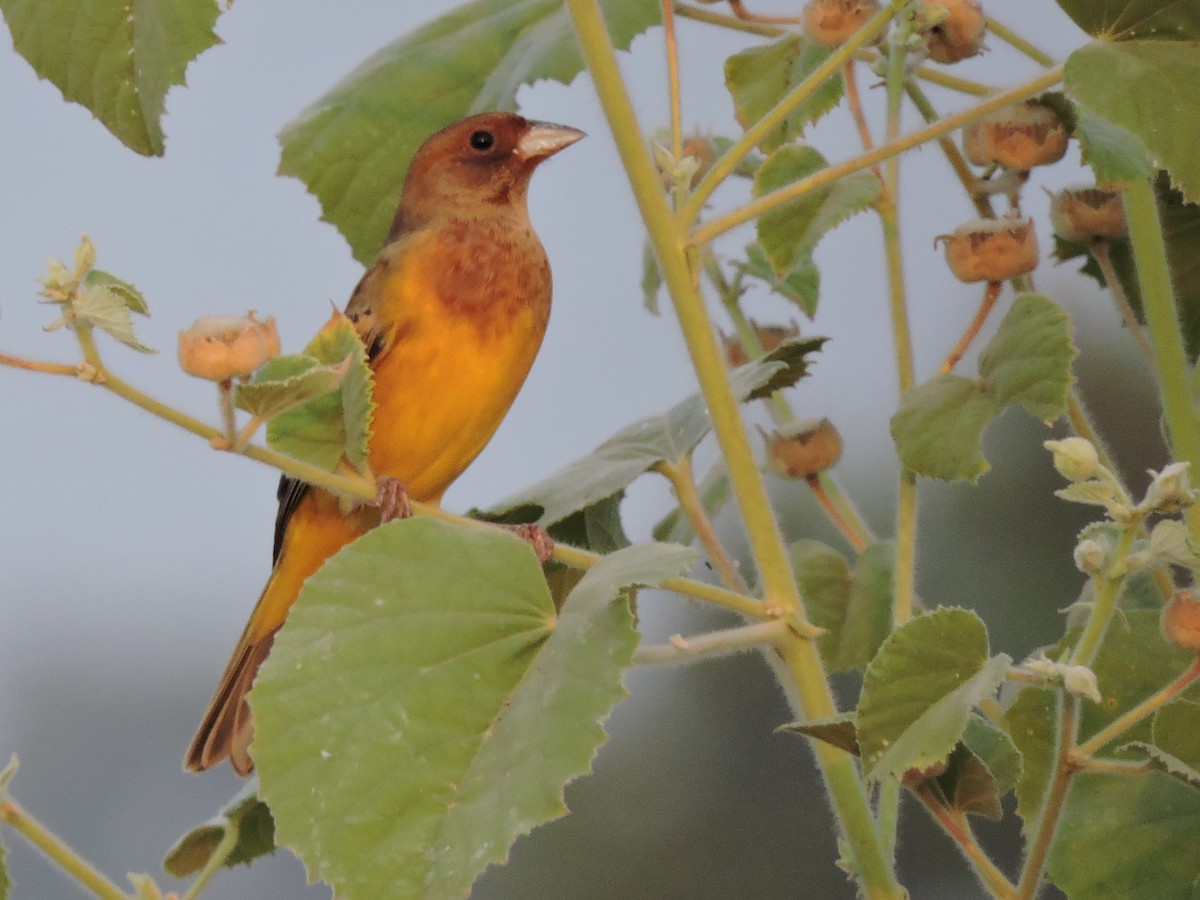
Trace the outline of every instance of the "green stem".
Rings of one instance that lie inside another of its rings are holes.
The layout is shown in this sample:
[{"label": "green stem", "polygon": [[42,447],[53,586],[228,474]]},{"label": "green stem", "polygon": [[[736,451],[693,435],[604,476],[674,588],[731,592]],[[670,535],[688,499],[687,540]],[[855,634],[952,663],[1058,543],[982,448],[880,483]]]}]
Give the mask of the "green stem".
[{"label": "green stem", "polygon": [[797,107],[808,99],[831,78],[838,77],[845,63],[853,58],[856,51],[871,41],[885,28],[892,18],[892,10],[886,7],[881,9],[819,66],[760,119],[748,128],[740,139],[724,154],[714,164],[679,211],[679,220],[686,228],[696,221],[712,193],[737,167],[740,162],[769,134],[791,115]]},{"label": "green stem", "polygon": [[661,462],[653,468],[673,485],[680,508],[691,523],[697,536],[721,578],[730,589],[749,596],[751,591],[738,569],[736,564],[722,543],[705,509],[695,484],[690,457],[685,457],[677,463]]},{"label": "green stem", "polygon": [[675,636],[668,643],[637,647],[633,661],[635,665],[654,665],[676,663],[691,663],[754,649],[777,643],[789,630],[788,624],[779,619],[731,628],[687,638]]},{"label": "green stem", "polygon": [[[1194,408],[1190,383],[1191,367],[1188,362],[1177,312],[1163,233],[1153,186],[1148,179],[1131,182],[1125,193],[1125,207],[1146,320],[1151,341],[1171,448],[1176,459],[1190,464],[1193,479],[1200,477],[1200,426]],[[1193,505],[1185,515],[1193,537],[1200,540],[1200,507]]]},{"label": "green stem", "polygon": [[9,824],[60,868],[93,894],[105,900],[131,900],[130,896],[96,869],[59,838],[10,798],[5,798],[0,804],[0,822]]},{"label": "green stem", "polygon": [[[898,211],[900,184],[900,156],[891,156],[884,163],[882,191],[877,206],[883,231],[887,272],[889,308],[895,353],[899,392],[901,396],[915,385],[915,370],[907,305]],[[899,480],[896,533],[896,558],[894,574],[894,622],[902,624],[911,618],[914,600],[917,521],[917,493],[916,474],[902,470]],[[902,49],[907,23],[902,23],[898,37],[893,41],[888,59],[886,140],[889,145],[897,142],[900,129],[900,112],[906,78],[905,69],[906,57]]]},{"label": "green stem", "polygon": [[1094,597],[1084,630],[1070,658],[1070,665],[1091,666],[1099,649],[1112,618],[1124,579],[1125,560],[1129,553],[1138,530],[1139,522],[1125,525],[1120,534],[1109,570],[1123,573],[1114,577],[1106,574],[1094,576]]},{"label": "green stem", "polygon": [[960,813],[956,814],[944,806],[928,785],[924,783],[914,789],[914,793],[946,833],[958,846],[980,879],[986,886],[993,897],[1010,900],[1016,896],[1016,888],[1012,885],[979,845],[965,817]]},{"label": "green stem", "polygon": [[[837,710],[814,641],[795,632],[797,626],[811,630],[759,469],[755,460],[717,341],[696,281],[687,240],[680,222],[669,208],[643,140],[597,0],[566,0],[586,61],[648,232],[699,380],[759,571],[768,610],[777,610],[793,624],[781,650],[787,662],[800,716],[817,718],[833,715]],[[835,812],[849,846],[865,894],[872,897],[898,897],[903,894],[880,847],[854,759],[843,752],[820,744],[816,749]]]},{"label": "green stem", "polygon": [[1090,245],[1090,253],[1097,264],[1127,327],[1135,339],[1146,358],[1153,364],[1154,355],[1148,339],[1127,297],[1123,286],[1113,265],[1108,242],[1103,240],[1097,240]]},{"label": "green stem", "polygon": [[674,11],[681,17],[745,33],[769,37],[778,37],[784,33],[784,29],[776,25],[746,21],[733,16],[709,11],[695,6],[677,3]]},{"label": "green stem", "polygon": [[1200,656],[1189,667],[1172,682],[1134,707],[1074,749],[1072,760],[1076,765],[1082,765],[1084,760],[1093,755],[1133,726],[1155,712],[1200,678]]},{"label": "green stem", "polygon": [[207,862],[188,889],[182,896],[181,900],[196,900],[201,894],[213,877],[225,864],[229,856],[237,846],[240,834],[240,827],[237,821],[229,820],[226,825],[224,833],[221,840],[210,855]]},{"label": "green stem", "polygon": [[1045,862],[1052,842],[1071,777],[1075,770],[1071,760],[1078,724],[1078,700],[1059,694],[1059,718],[1058,751],[1056,755],[1056,763],[1044,803],[1033,833],[1034,837],[1029,845],[1019,881],[1016,895],[1019,900],[1032,900],[1041,884]]},{"label": "green stem", "polygon": [[887,858],[895,862],[898,832],[899,809],[901,796],[901,781],[894,777],[886,776],[880,784],[878,828]]},{"label": "green stem", "polygon": [[[994,218],[994,214],[988,197],[977,190],[978,179],[954,141],[949,136],[941,136],[937,141],[952,169],[967,193],[981,218]],[[938,113],[922,89],[910,79],[906,82],[906,91],[910,99],[927,123],[933,123],[939,120]]]},{"label": "green stem", "polygon": [[984,115],[1041,93],[1062,81],[1063,66],[1058,66],[1024,84],[997,95],[960,113],[949,116],[931,125],[839,164],[828,167],[778,190],[758,198],[741,207],[702,223],[693,230],[692,239],[697,244],[705,244],[727,231],[806,194],[830,185],[843,177],[872,167],[920,145],[951,133]]},{"label": "green stem", "polygon": [[1045,68],[1052,68],[1055,64],[1055,60],[1047,54],[1041,51],[1021,36],[992,17],[987,17],[987,30]]},{"label": "green stem", "polygon": [[671,0],[661,0],[664,29],[664,37],[668,79],[668,103],[669,107],[673,158],[678,162],[682,156],[682,131],[681,98],[678,56],[673,4]]}]

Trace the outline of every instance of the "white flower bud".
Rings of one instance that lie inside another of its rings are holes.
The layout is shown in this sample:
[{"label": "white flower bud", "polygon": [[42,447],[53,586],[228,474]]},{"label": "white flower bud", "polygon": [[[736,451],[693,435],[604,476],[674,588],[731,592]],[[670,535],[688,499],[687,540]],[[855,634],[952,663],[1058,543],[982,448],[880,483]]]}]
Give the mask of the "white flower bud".
[{"label": "white flower bud", "polygon": [[1088,440],[1078,437],[1070,437],[1060,440],[1051,440],[1043,442],[1043,446],[1053,453],[1053,463],[1057,471],[1069,480],[1077,482],[1086,480],[1096,474],[1100,468],[1099,459],[1096,449]]},{"label": "white flower bud", "polygon": [[1085,666],[1079,665],[1060,665],[1060,670],[1065,690],[1071,695],[1077,697],[1084,697],[1096,703],[1100,703],[1102,699],[1098,686],[1097,678],[1092,670]]},{"label": "white flower bud", "polygon": [[1108,563],[1109,549],[1103,542],[1093,539],[1085,539],[1078,544],[1074,551],[1074,560],[1078,569],[1086,575],[1098,575]]}]

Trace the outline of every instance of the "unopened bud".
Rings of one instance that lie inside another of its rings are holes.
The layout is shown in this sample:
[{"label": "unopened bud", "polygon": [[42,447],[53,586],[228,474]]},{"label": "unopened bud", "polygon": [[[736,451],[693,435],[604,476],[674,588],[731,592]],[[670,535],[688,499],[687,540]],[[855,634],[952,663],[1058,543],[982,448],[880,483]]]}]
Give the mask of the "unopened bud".
[{"label": "unopened bud", "polygon": [[1064,439],[1043,441],[1043,446],[1053,453],[1053,463],[1057,471],[1070,481],[1077,482],[1086,480],[1094,476],[1100,469],[1098,454],[1093,444],[1084,438],[1076,437],[1069,437]]},{"label": "unopened bud", "polygon": [[1102,542],[1092,539],[1086,539],[1079,542],[1074,551],[1074,560],[1078,569],[1086,575],[1096,575],[1103,571],[1108,562],[1109,550]]},{"label": "unopened bud", "polygon": [[87,235],[83,235],[74,255],[74,276],[78,280],[94,266],[96,258],[96,250],[94,245]]},{"label": "unopened bud", "polygon": [[1153,479],[1142,505],[1146,509],[1158,512],[1178,512],[1192,505],[1200,494],[1190,484],[1189,468],[1190,464],[1185,461],[1168,464],[1161,472],[1156,473],[1151,470]]},{"label": "unopened bud", "polygon": [[1064,688],[1073,697],[1084,697],[1096,703],[1100,703],[1102,699],[1095,673],[1090,668],[1080,665],[1061,665],[1060,670]]}]

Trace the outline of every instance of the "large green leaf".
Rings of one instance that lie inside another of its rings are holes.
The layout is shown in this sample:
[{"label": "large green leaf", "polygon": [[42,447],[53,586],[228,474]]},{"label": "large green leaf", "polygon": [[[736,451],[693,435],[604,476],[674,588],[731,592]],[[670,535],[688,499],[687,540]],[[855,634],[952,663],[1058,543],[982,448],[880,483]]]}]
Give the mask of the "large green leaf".
[{"label": "large green leaf", "polygon": [[[810,262],[811,254],[822,237],[846,219],[871,207],[878,198],[881,186],[878,178],[870,171],[847,176],[824,188],[812,191],[806,195],[763,214],[757,221],[758,240],[779,278],[787,278]],[[759,196],[773,192],[825,168],[827,164],[822,155],[810,146],[787,145],[772,153],[755,174],[754,193]]]},{"label": "large green leaf", "polygon": [[1074,778],[1048,861],[1047,874],[1075,900],[1193,900],[1200,880],[1200,792],[1185,783],[1158,772],[1141,775],[1079,774]]},{"label": "large green leaf", "polygon": [[628,585],[657,583],[693,563],[694,552],[654,545],[634,546],[605,558],[580,581],[557,614],[540,567],[528,545],[508,534],[417,518],[381,525],[334,556],[307,582],[256,683],[251,699],[258,734],[252,751],[261,777],[261,793],[275,817],[278,841],[299,853],[312,877],[328,881],[342,900],[462,897],[485,866],[503,860],[514,838],[565,812],[562,793],[566,781],[585,773],[605,735],[599,724],[625,692],[620,680],[638,639],[622,591]]},{"label": "large green leaf", "polygon": [[1085,109],[1078,114],[1073,132],[1080,144],[1083,162],[1091,167],[1098,183],[1105,184],[1113,183],[1118,184],[1154,175],[1154,168],[1149,161],[1146,143],[1136,134],[1111,122]]},{"label": "large green leaf", "polygon": [[866,669],[856,720],[858,741],[869,778],[877,779],[886,774],[901,778],[910,768],[923,769],[945,760],[963,736],[976,703],[993,693],[1003,680],[1011,660],[1002,654],[989,658],[987,631],[982,621],[971,611],[945,607],[918,617],[894,630]]},{"label": "large green leaf", "polygon": [[[725,80],[733,99],[735,114],[744,128],[748,128],[760,119],[828,58],[831,51],[818,45],[799,34],[790,34],[775,42],[753,47],[729,57],[725,64]],[[837,105],[842,95],[843,87],[840,77],[836,76],[827,80],[823,85],[758,143],[764,152],[769,152],[802,135],[804,128]]]},{"label": "large green leaf", "polygon": [[214,0],[0,0],[0,8],[7,22],[16,50],[29,61],[39,76],[56,84],[66,99],[83,105],[127,147],[144,155],[162,155],[165,148],[161,122],[166,92],[174,85],[183,85],[186,66],[204,50],[220,41],[212,30],[221,8]]},{"label": "large green leaf", "polygon": [[1006,717],[1010,735],[1022,755],[1023,769],[1016,785],[1017,811],[1026,824],[1035,820],[1042,806],[1055,758],[1057,733],[1055,725],[1058,699],[1052,690],[1036,687],[1025,687],[1009,708]]},{"label": "large green leaf", "polygon": [[197,826],[181,837],[168,852],[164,861],[164,869],[174,877],[182,878],[197,872],[207,864],[230,828],[237,828],[238,841],[226,857],[224,865],[230,867],[240,864],[248,864],[256,858],[273,853],[276,848],[274,840],[274,822],[269,809],[257,796],[258,786],[257,779],[251,779],[222,809],[215,817]]},{"label": "large green leaf", "polygon": [[946,480],[964,479],[974,482],[990,468],[982,452],[982,434],[986,425],[1008,405],[1019,404],[1041,420],[1051,421],[1064,411],[1067,393],[1072,380],[1071,365],[1077,352],[1072,344],[1069,318],[1052,300],[1032,293],[1019,296],[979,358],[979,379],[947,374],[938,376],[906,392],[890,427],[903,466],[919,474]]},{"label": "large green leaf", "polygon": [[[517,88],[545,78],[568,83],[585,68],[567,10],[560,0],[472,0],[379,50],[296,118],[279,134],[283,150],[280,173],[299,177],[318,198],[325,217],[346,237],[356,258],[365,263],[375,256],[392,220],[405,172],[416,149],[433,131],[472,112],[515,108]],[[660,5],[639,0],[600,0],[612,39],[623,50],[636,35],[660,21]]]},{"label": "large green leaf", "polygon": [[1085,32],[1108,41],[1139,40],[1143,42],[1169,40],[1200,40],[1200,7],[1189,0],[1056,0],[1060,6]]},{"label": "large green leaf", "polygon": [[[660,462],[678,462],[689,456],[711,427],[703,395],[695,394],[661,415],[644,418],[621,430],[589,455],[570,464],[485,512],[488,518],[502,518],[512,511],[525,507],[539,507],[541,511],[536,520],[546,527],[619,492]],[[785,342],[764,357],[740,367],[730,375],[734,392],[740,400],[748,399],[764,388],[778,390],[796,381],[807,369],[806,354],[820,347],[825,338],[808,338]]]},{"label": "large green leaf", "polygon": [[[1200,200],[1200,156],[1194,152],[1200,141],[1200,92],[1195,91],[1200,78],[1200,33],[1188,41],[1149,40],[1118,43],[1096,43],[1080,48],[1069,57],[1064,74],[1066,90],[1081,106],[1141,137],[1155,163],[1170,172],[1171,180],[1189,202]],[[1193,16],[1200,20],[1195,3],[1176,3],[1176,8],[1193,8]]]},{"label": "large green leaf", "polygon": [[1154,744],[1166,752],[1171,754],[1194,769],[1200,770],[1200,704],[1192,700],[1184,699],[1175,701],[1165,706],[1155,714],[1152,724],[1152,737]]},{"label": "large green leaf", "polygon": [[796,578],[813,623],[828,631],[818,638],[818,647],[827,667],[832,671],[845,671],[866,666],[892,629],[892,579],[894,564],[894,547],[890,542],[872,544],[858,557],[853,572],[842,555],[823,543],[813,540],[802,540],[791,545],[790,552]]}]

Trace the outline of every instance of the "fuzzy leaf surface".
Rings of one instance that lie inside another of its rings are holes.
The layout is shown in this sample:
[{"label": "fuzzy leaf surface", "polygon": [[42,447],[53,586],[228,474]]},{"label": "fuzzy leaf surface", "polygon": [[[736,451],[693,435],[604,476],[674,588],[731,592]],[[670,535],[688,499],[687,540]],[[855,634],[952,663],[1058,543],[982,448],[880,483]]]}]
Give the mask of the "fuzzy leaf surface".
[{"label": "fuzzy leaf surface", "polygon": [[212,0],[0,0],[0,8],[7,22],[15,49],[29,62],[39,76],[57,85],[66,100],[85,106],[119,141],[140,154],[161,156],[165,149],[161,121],[169,88],[184,84],[185,68],[202,52],[220,41],[212,29],[222,8]]},{"label": "fuzzy leaf surface", "polygon": [[265,420],[273,418],[288,410],[338,390],[345,375],[345,367],[320,364],[315,357],[300,354],[272,358],[256,373],[252,382],[238,385],[235,392],[235,406]]},{"label": "fuzzy leaf surface", "polygon": [[625,693],[620,676],[632,658],[637,636],[623,591],[632,584],[655,584],[693,563],[694,552],[645,544],[616,552],[586,574],[557,613],[540,567],[528,545],[511,535],[416,518],[379,526],[331,558],[305,585],[251,693],[258,734],[253,749],[264,797],[276,818],[277,840],[302,856],[312,877],[329,882],[342,900],[463,897],[486,865],[502,860],[515,837],[565,812],[561,793],[566,782],[585,773],[604,736],[600,723]]},{"label": "fuzzy leaf surface", "polygon": [[918,617],[894,630],[866,669],[856,722],[865,771],[872,780],[889,774],[900,778],[909,768],[925,768],[946,758],[965,733],[974,705],[997,689],[1011,661],[1004,654],[989,658],[987,629],[975,613],[962,609],[944,607]]},{"label": "fuzzy leaf surface", "polygon": [[[471,0],[377,51],[283,129],[280,173],[300,178],[321,203],[324,217],[345,236],[355,257],[365,264],[375,257],[391,223],[405,173],[418,146],[434,131],[473,112],[515,108],[518,87],[548,78],[568,84],[585,68],[567,10],[559,0]],[[660,6],[640,0],[600,0],[612,40],[618,49],[627,49],[635,36],[660,22]]]}]

